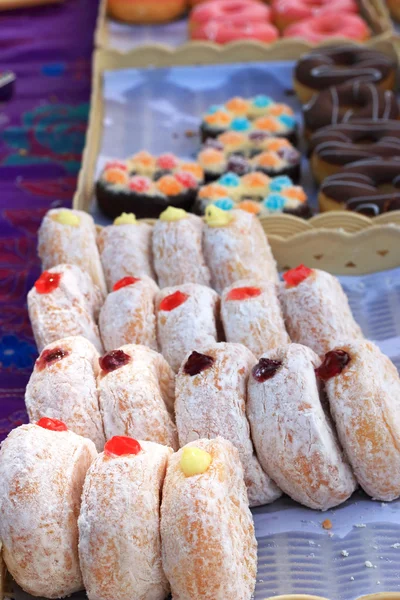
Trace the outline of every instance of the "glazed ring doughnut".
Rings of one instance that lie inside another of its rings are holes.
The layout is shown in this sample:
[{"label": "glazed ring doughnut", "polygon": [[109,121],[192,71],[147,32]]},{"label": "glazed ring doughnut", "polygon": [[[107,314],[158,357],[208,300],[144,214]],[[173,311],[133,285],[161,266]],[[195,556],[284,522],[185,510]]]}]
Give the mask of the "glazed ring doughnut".
[{"label": "glazed ring doughnut", "polygon": [[224,24],[227,29],[231,24],[235,25],[243,23],[268,23],[271,19],[271,11],[269,7],[254,0],[220,0],[216,2],[213,0],[203,3],[192,10],[189,21],[189,31],[192,38],[199,28],[203,28],[206,23],[215,22]]},{"label": "glazed ring doughnut", "polygon": [[399,119],[399,108],[395,94],[389,90],[383,91],[372,84],[358,81],[354,81],[337,86],[333,86],[313,96],[309,103],[303,106],[303,112],[306,137],[310,137],[313,132],[328,125],[348,122],[360,118],[366,118],[375,120],[384,119]]},{"label": "glazed ring doughnut", "polygon": [[345,167],[337,173],[325,179],[320,189],[319,196],[319,203],[321,211],[338,210],[351,210],[372,217],[385,212],[396,210],[400,210],[400,158],[387,159],[378,159],[374,158],[353,163]]},{"label": "glazed ring doughnut", "polygon": [[381,52],[372,49],[350,45],[341,45],[319,48],[301,57],[296,65],[294,75],[294,88],[298,97],[302,103],[308,102],[315,93],[331,86],[336,86],[356,79],[373,83],[384,90],[394,88],[397,66],[397,61]]},{"label": "glazed ring doughnut", "polygon": [[199,40],[208,40],[220,44],[225,44],[236,41],[245,39],[256,40],[268,44],[277,40],[279,36],[277,28],[273,25],[267,22],[253,22],[211,21],[198,27],[192,35],[192,39]]},{"label": "glazed ring doughnut", "polygon": [[336,173],[343,167],[350,163],[370,158],[378,157],[388,160],[394,157],[400,157],[400,121],[394,120],[375,121],[370,119],[361,119],[337,125],[327,126],[315,132],[310,141],[311,159],[311,166],[315,180],[320,183],[327,177]]},{"label": "glazed ring doughnut", "polygon": [[353,14],[342,14],[338,20],[336,14],[328,13],[315,16],[293,24],[286,28],[283,33],[283,37],[295,37],[304,39],[313,44],[318,44],[335,37],[342,38],[348,38],[357,41],[362,42],[366,40],[370,37],[370,31],[366,23],[360,16]]},{"label": "glazed ring doughnut", "polygon": [[355,0],[273,0],[271,5],[273,21],[281,31],[292,24],[297,22],[317,15],[321,15],[327,12],[335,12],[341,16],[346,13],[358,13],[358,8]]}]

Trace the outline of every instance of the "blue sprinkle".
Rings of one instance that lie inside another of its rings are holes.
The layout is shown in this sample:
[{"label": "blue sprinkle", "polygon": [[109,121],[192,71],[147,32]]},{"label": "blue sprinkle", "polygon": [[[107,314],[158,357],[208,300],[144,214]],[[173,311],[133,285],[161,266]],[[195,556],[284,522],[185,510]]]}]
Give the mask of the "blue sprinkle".
[{"label": "blue sprinkle", "polygon": [[240,177],[234,173],[232,172],[228,172],[222,176],[218,181],[219,184],[231,187],[235,187],[239,186],[240,182]]},{"label": "blue sprinkle", "polygon": [[296,120],[293,116],[287,115],[280,115],[279,118],[280,122],[289,128],[294,128],[296,124]]},{"label": "blue sprinkle", "polygon": [[280,192],[286,188],[293,186],[293,182],[292,181],[289,177],[285,176],[280,176],[273,178],[269,186],[269,190],[272,192]]},{"label": "blue sprinkle", "polygon": [[273,104],[273,100],[267,96],[263,95],[257,95],[253,100],[253,105],[258,108],[265,108]]},{"label": "blue sprinkle", "polygon": [[232,199],[228,197],[224,197],[219,199],[214,202],[214,205],[223,210],[229,211],[230,210],[234,207],[234,203]]},{"label": "blue sprinkle", "polygon": [[221,111],[225,111],[226,113],[226,109],[224,105],[213,105],[211,106],[210,106],[207,112],[207,114],[214,114],[217,112]]},{"label": "blue sprinkle", "polygon": [[272,212],[277,211],[282,211],[285,205],[285,198],[282,196],[278,194],[270,194],[269,196],[264,199],[263,204],[268,210]]},{"label": "blue sprinkle", "polygon": [[229,128],[235,131],[246,131],[250,129],[251,125],[250,121],[247,118],[243,117],[238,117],[233,119]]}]

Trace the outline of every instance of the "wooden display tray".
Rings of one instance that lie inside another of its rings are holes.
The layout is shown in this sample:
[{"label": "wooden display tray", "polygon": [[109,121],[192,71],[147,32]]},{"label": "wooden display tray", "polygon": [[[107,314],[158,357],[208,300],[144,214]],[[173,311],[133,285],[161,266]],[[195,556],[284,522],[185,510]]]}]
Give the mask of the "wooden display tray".
[{"label": "wooden display tray", "polygon": [[[266,44],[256,41],[243,41],[235,42],[222,46],[211,42],[189,41],[176,48],[155,42],[138,46],[124,53],[113,48],[110,41],[109,22],[106,12],[107,0],[101,0],[100,3],[95,38],[95,43],[98,48],[113,50],[122,55],[128,54],[131,66],[162,66],[195,64],[199,62],[204,63],[230,62],[261,61],[265,60],[265,52],[273,52],[277,56],[284,54],[288,58],[296,59],[300,55],[295,51],[300,47],[291,39],[281,39],[271,44]],[[360,6],[360,11],[373,32],[372,40],[378,42],[391,40],[393,33],[393,24],[384,0],[357,0]],[[310,50],[314,46],[303,41],[302,51]],[[336,38],[327,43],[343,43],[343,39]]]}]

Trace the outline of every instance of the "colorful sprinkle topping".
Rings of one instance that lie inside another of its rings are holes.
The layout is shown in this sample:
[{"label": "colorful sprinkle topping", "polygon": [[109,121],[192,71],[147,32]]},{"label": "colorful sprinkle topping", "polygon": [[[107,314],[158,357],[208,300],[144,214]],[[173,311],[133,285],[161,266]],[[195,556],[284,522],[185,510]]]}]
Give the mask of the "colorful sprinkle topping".
[{"label": "colorful sprinkle topping", "polygon": [[60,273],[51,273],[45,270],[36,281],[34,285],[36,290],[40,294],[47,294],[52,292],[59,287],[62,274]]},{"label": "colorful sprinkle topping", "polygon": [[205,218],[206,224],[210,227],[222,227],[228,225],[233,219],[233,214],[221,209],[214,205],[210,205],[206,207],[205,214]]},{"label": "colorful sprinkle topping", "polygon": [[251,128],[251,124],[249,120],[247,118],[243,117],[237,117],[232,120],[230,127],[233,131],[247,131]]},{"label": "colorful sprinkle topping", "polygon": [[285,206],[286,202],[285,198],[277,193],[273,193],[264,199],[263,204],[268,211],[273,212],[279,212],[283,210]]},{"label": "colorful sprinkle topping", "polygon": [[258,363],[252,370],[252,374],[255,380],[261,383],[273,377],[278,370],[281,366],[283,362],[265,358],[261,358]]},{"label": "colorful sprinkle topping", "polygon": [[199,181],[204,179],[204,172],[202,167],[196,163],[190,162],[188,163],[182,163],[180,166],[180,171],[184,171],[192,174]]},{"label": "colorful sprinkle topping", "polygon": [[61,360],[70,353],[61,348],[54,348],[50,349],[44,350],[36,361],[35,366],[38,370],[43,370],[47,366],[53,363],[57,362]]},{"label": "colorful sprinkle topping", "polygon": [[209,368],[214,364],[215,360],[213,357],[193,351],[190,355],[185,364],[183,368],[184,373],[190,376],[194,376],[205,370]]},{"label": "colorful sprinkle topping", "polygon": [[115,283],[113,287],[113,291],[118,291],[118,290],[123,288],[134,284],[141,280],[139,279],[141,278],[136,278],[131,276],[127,276],[122,278]]},{"label": "colorful sprinkle topping", "polygon": [[103,356],[99,358],[99,364],[101,369],[104,373],[108,373],[118,369],[122,367],[127,364],[131,360],[130,356],[121,350],[114,350],[109,352]]},{"label": "colorful sprinkle topping", "polygon": [[178,159],[171,153],[167,153],[162,155],[161,155],[157,158],[156,163],[156,165],[162,169],[170,170],[176,168],[178,165]]},{"label": "colorful sprinkle topping", "polygon": [[283,193],[285,197],[292,200],[296,200],[300,202],[304,202],[307,200],[307,196],[304,190],[299,186],[294,186],[292,187],[283,189]]},{"label": "colorful sprinkle topping", "polygon": [[225,299],[234,301],[241,300],[247,300],[261,295],[262,291],[259,287],[242,287],[238,288],[235,288],[230,291]]},{"label": "colorful sprinkle topping", "polygon": [[193,447],[186,447],[182,449],[180,464],[182,471],[186,477],[189,477],[202,474],[206,472],[211,464],[212,458],[209,453],[199,448]]},{"label": "colorful sprinkle topping", "polygon": [[124,171],[127,171],[127,164],[121,161],[115,160],[116,161],[111,161],[107,162],[105,168],[106,170],[116,168],[120,169]]},{"label": "colorful sprinkle topping", "polygon": [[187,171],[178,171],[180,172],[175,172],[175,176],[178,181],[186,188],[189,189],[194,189],[198,187],[199,183],[198,179],[191,173]]},{"label": "colorful sprinkle topping", "polygon": [[141,152],[135,154],[132,158],[131,160],[140,164],[144,166],[149,166],[155,163],[155,159],[154,158],[149,152],[145,151],[139,151]]},{"label": "colorful sprinkle topping", "polygon": [[267,175],[259,172],[252,172],[242,177],[242,183],[247,186],[255,188],[256,187],[264,187],[269,185],[270,179]]},{"label": "colorful sprinkle topping", "polygon": [[169,312],[182,305],[189,297],[189,295],[182,292],[179,290],[167,296],[160,302],[159,306],[159,310]]},{"label": "colorful sprinkle topping", "polygon": [[232,118],[229,114],[229,113],[221,111],[219,111],[212,114],[206,115],[204,118],[204,120],[207,124],[217,126],[226,126],[230,124],[232,120]]},{"label": "colorful sprinkle topping", "polygon": [[205,165],[212,165],[220,163],[224,161],[224,155],[223,151],[212,148],[207,148],[201,152],[198,157],[199,161]]},{"label": "colorful sprinkle topping", "polygon": [[240,177],[234,173],[232,172],[228,172],[221,177],[219,178],[218,183],[225,186],[230,187],[235,187],[239,186],[240,182]]},{"label": "colorful sprinkle topping", "polygon": [[207,111],[207,114],[212,115],[218,112],[226,110],[224,105],[211,105]]},{"label": "colorful sprinkle topping", "polygon": [[295,287],[307,278],[313,273],[313,269],[310,269],[302,264],[292,269],[283,274],[283,278],[286,283],[286,287]]},{"label": "colorful sprinkle topping", "polygon": [[148,177],[136,175],[131,178],[129,182],[129,188],[133,191],[140,193],[144,193],[148,191],[151,187],[152,183],[150,179]]},{"label": "colorful sprinkle topping", "polygon": [[106,169],[103,174],[103,178],[107,183],[115,185],[125,185],[128,183],[129,179],[127,172],[117,168]]},{"label": "colorful sprinkle topping", "polygon": [[217,183],[212,183],[202,187],[199,192],[199,198],[215,199],[222,198],[226,197],[227,192],[226,188],[222,186]]},{"label": "colorful sprinkle topping", "polygon": [[280,192],[285,188],[293,186],[293,182],[292,181],[289,177],[285,176],[280,176],[273,178],[269,186],[269,190],[273,192]]},{"label": "colorful sprinkle topping", "polygon": [[279,127],[278,123],[276,118],[272,116],[267,116],[269,117],[262,117],[254,121],[254,127],[261,130],[267,131],[274,132],[278,131]]},{"label": "colorful sprinkle topping", "polygon": [[122,213],[121,215],[114,220],[113,224],[118,226],[120,225],[133,224],[137,224],[136,216],[132,213]]},{"label": "colorful sprinkle topping", "polygon": [[80,225],[80,217],[70,210],[62,209],[53,215],[53,220],[61,224],[76,227]]},{"label": "colorful sprinkle topping", "polygon": [[165,175],[159,179],[156,183],[156,185],[159,191],[168,196],[174,196],[178,195],[183,192],[183,187],[181,183],[174,176],[170,175]]},{"label": "colorful sprinkle topping", "polygon": [[160,221],[171,222],[179,221],[183,219],[187,218],[187,213],[184,209],[174,208],[176,207],[168,206],[159,216]]},{"label": "colorful sprinkle topping", "polygon": [[106,442],[104,449],[104,453],[109,456],[116,456],[137,455],[142,449],[138,441],[132,438],[124,436],[115,436]]},{"label": "colorful sprinkle topping", "polygon": [[237,115],[246,115],[249,109],[249,102],[246,100],[240,97],[235,97],[228,101],[225,106],[231,112]]},{"label": "colorful sprinkle topping", "polygon": [[218,141],[222,143],[224,145],[240,145],[246,142],[246,136],[238,132],[234,131],[228,131],[218,136]]},{"label": "colorful sprinkle topping", "polygon": [[270,168],[277,166],[281,162],[279,158],[276,154],[269,152],[262,152],[256,157],[256,161],[258,165],[266,167],[272,167]]},{"label": "colorful sprinkle topping", "polygon": [[59,420],[45,417],[43,417],[37,421],[36,425],[37,425],[42,428],[53,431],[58,432],[67,431],[68,429],[65,423]]},{"label": "colorful sprinkle topping", "polygon": [[215,201],[214,205],[221,209],[221,210],[228,211],[233,209],[235,205],[234,201],[230,198],[228,197],[224,197],[226,198],[221,198]]},{"label": "colorful sprinkle topping", "polygon": [[243,200],[237,204],[237,208],[241,210],[243,210],[249,213],[254,215],[258,215],[261,211],[261,208],[260,203],[257,202],[252,200]]},{"label": "colorful sprinkle topping", "polygon": [[273,100],[267,96],[263,95],[257,95],[253,100],[253,105],[257,108],[265,108],[273,104]]},{"label": "colorful sprinkle topping", "polygon": [[331,378],[340,374],[350,361],[350,357],[348,353],[343,350],[334,350],[326,353],[324,360],[320,366],[315,369],[316,376],[320,379],[325,381]]},{"label": "colorful sprinkle topping", "polygon": [[290,129],[294,128],[296,124],[296,120],[293,116],[287,115],[284,114],[284,115],[279,116],[279,121],[285,126],[289,129]]}]

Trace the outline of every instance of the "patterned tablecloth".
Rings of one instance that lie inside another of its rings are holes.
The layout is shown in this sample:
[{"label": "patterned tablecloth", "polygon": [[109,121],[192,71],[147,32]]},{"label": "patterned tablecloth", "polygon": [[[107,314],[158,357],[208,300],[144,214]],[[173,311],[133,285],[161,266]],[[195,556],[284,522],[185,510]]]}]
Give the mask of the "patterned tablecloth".
[{"label": "patterned tablecloth", "polygon": [[23,10],[0,14],[0,72],[10,69],[18,75],[13,99],[0,106],[0,349],[0,440],[14,427],[27,419],[23,403],[24,390],[37,354],[26,309],[26,295],[38,275],[40,267],[36,252],[36,232],[43,214],[51,207],[71,204],[83,147],[89,106],[91,56],[93,48],[93,33],[97,10],[97,0],[65,0],[64,4]]}]

